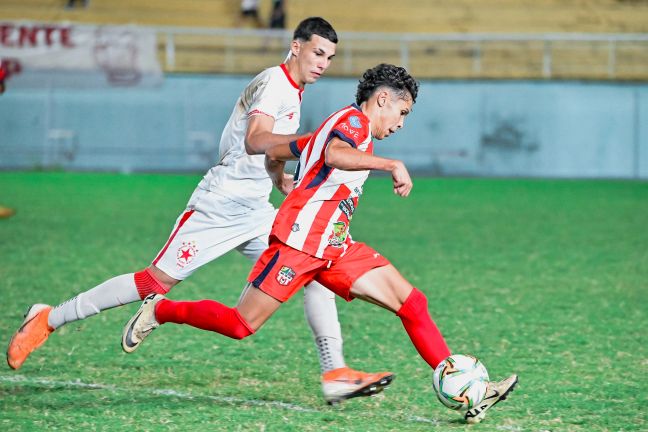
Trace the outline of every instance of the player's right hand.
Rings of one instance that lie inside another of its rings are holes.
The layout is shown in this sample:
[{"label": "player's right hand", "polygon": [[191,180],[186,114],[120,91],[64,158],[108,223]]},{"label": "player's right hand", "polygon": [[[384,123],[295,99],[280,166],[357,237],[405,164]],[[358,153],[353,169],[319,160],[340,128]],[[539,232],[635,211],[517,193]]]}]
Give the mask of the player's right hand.
[{"label": "player's right hand", "polygon": [[290,174],[284,173],[282,178],[278,181],[275,181],[275,187],[284,195],[288,195],[294,188],[294,177]]},{"label": "player's right hand", "polygon": [[407,197],[410,193],[413,187],[413,183],[407,169],[402,161],[395,161],[395,165],[391,172],[392,173],[393,187],[394,193],[402,197]]}]

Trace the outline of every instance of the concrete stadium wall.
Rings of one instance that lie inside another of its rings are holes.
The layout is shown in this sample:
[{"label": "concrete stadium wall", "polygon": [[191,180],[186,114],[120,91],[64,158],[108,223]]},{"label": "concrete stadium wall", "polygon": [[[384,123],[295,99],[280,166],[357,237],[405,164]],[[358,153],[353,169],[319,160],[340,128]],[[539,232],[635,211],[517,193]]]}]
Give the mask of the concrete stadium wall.
[{"label": "concrete stadium wall", "polygon": [[[512,81],[430,81],[422,83],[418,101],[403,130],[377,145],[377,154],[403,159],[412,170],[439,175],[561,177],[648,178],[648,84]],[[240,91],[251,78],[246,76],[193,76],[173,75],[166,77],[163,87],[143,89],[9,89],[0,99],[0,169],[59,168],[75,170],[157,171],[201,171],[211,166],[216,159],[220,134]],[[302,130],[313,130],[329,113],[354,101],[356,80],[325,78],[319,83],[308,87],[303,97]]]}]

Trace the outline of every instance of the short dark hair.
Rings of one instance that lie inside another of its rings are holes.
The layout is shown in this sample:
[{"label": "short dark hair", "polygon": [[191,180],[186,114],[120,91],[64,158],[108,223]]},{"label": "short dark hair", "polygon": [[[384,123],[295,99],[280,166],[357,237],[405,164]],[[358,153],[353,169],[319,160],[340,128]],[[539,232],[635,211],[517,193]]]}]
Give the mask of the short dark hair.
[{"label": "short dark hair", "polygon": [[412,99],[415,104],[418,91],[419,84],[404,68],[389,64],[383,63],[365,71],[357,87],[356,100],[357,104],[359,105],[368,100],[377,89],[384,86],[394,90],[397,95],[405,100],[408,92]]},{"label": "short dark hair", "polygon": [[293,36],[293,40],[298,39],[304,41],[310,41],[313,35],[317,35],[337,44],[338,40],[337,34],[329,22],[320,17],[311,17],[302,21],[296,28]]}]

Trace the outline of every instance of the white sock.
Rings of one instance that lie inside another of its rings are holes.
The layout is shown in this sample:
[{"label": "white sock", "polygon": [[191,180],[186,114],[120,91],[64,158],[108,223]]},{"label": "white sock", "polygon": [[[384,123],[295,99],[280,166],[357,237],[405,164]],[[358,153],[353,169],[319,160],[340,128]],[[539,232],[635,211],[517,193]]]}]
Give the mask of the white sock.
[{"label": "white sock", "polygon": [[322,373],[345,366],[342,347],[343,343],[340,324],[338,320],[338,316],[335,301],[335,294],[317,282],[312,282],[304,288],[304,308],[306,317],[312,331],[318,351],[321,369]]},{"label": "white sock", "polygon": [[92,316],[104,310],[141,300],[135,284],[133,272],[115,277],[99,285],[72,298],[52,309],[49,315],[48,324],[55,329],[65,324]]}]

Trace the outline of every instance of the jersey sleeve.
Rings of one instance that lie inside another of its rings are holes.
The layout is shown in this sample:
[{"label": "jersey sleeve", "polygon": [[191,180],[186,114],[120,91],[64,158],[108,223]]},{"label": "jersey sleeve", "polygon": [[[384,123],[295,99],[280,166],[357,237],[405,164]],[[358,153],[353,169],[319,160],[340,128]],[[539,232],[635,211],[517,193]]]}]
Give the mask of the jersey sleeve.
[{"label": "jersey sleeve", "polygon": [[264,115],[269,116],[275,119],[277,118],[281,108],[284,96],[283,93],[284,90],[280,84],[276,74],[270,74],[269,76],[257,83],[257,88],[253,89],[254,95],[248,110],[248,116],[259,115]]},{"label": "jersey sleeve", "polygon": [[300,157],[304,149],[308,144],[311,138],[311,136],[307,137],[301,138],[295,141],[290,142],[290,149],[294,156],[298,158]]},{"label": "jersey sleeve", "polygon": [[329,134],[327,142],[334,138],[338,138],[346,142],[355,148],[358,148],[362,143],[366,141],[370,134],[369,121],[367,117],[355,111],[340,118]]}]

